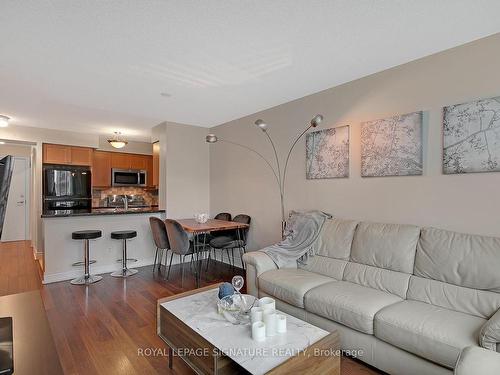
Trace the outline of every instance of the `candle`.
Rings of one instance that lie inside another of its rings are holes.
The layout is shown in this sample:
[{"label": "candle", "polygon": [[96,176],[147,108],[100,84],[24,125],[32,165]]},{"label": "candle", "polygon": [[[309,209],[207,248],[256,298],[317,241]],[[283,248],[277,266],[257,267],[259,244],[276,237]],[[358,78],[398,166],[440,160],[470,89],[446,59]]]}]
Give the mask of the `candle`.
[{"label": "candle", "polygon": [[267,337],[274,336],[276,333],[276,313],[274,309],[264,309],[263,316],[265,327],[265,332]]},{"label": "candle", "polygon": [[276,319],[276,332],[279,333],[284,333],[287,331],[286,320],[286,316],[282,314],[277,314]]},{"label": "candle", "polygon": [[259,322],[263,320],[263,313],[264,309],[261,307],[252,307],[251,312],[250,310],[251,320],[252,324],[256,322]]},{"label": "candle", "polygon": [[265,339],[266,335],[266,328],[264,323],[259,321],[252,324],[252,339],[256,341],[262,341]]},{"label": "candle", "polygon": [[259,306],[263,308],[264,310],[269,309],[276,309],[275,302],[276,301],[272,298],[268,297],[264,297],[259,299]]}]

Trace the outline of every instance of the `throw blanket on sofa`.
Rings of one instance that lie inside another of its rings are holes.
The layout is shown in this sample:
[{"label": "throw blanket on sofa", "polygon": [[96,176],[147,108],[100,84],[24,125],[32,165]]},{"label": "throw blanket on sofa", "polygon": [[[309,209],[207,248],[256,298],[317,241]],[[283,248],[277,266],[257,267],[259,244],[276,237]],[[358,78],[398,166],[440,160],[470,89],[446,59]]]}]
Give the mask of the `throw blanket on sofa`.
[{"label": "throw blanket on sofa", "polygon": [[293,212],[287,221],[285,239],[278,243],[267,247],[261,250],[267,254],[274,261],[278,268],[281,268],[292,262],[297,261],[301,262],[305,264],[309,256],[313,256],[313,245],[317,238],[325,222],[331,215],[318,211],[312,211],[308,212]]}]

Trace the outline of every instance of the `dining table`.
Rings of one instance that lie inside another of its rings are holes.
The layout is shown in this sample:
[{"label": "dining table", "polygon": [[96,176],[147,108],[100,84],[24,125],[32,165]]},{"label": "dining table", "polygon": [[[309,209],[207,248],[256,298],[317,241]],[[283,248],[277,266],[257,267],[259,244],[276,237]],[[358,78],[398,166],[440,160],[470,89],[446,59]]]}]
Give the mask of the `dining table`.
[{"label": "dining table", "polygon": [[201,279],[201,263],[199,258],[201,253],[205,251],[208,244],[206,242],[206,234],[220,231],[235,230],[236,234],[236,239],[240,242],[243,238],[242,230],[248,228],[249,224],[232,221],[228,221],[215,219],[208,219],[206,222],[202,223],[190,218],[191,219],[179,219],[178,222],[186,232],[192,234],[193,238],[193,246],[196,258],[195,272],[196,278],[196,287],[199,288]]}]

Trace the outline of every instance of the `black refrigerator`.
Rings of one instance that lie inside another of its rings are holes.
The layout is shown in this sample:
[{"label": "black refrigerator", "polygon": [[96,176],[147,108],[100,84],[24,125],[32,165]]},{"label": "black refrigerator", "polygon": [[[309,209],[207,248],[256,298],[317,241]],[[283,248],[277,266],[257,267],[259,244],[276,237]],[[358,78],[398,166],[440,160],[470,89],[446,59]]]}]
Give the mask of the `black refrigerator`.
[{"label": "black refrigerator", "polygon": [[0,238],[1,238],[7,206],[8,197],[14,164],[13,156],[7,156],[0,160]]},{"label": "black refrigerator", "polygon": [[90,211],[92,194],[91,189],[91,171],[89,167],[54,165],[44,165],[43,170],[43,206],[44,214],[56,214],[66,213],[70,211],[76,212],[85,211]]}]

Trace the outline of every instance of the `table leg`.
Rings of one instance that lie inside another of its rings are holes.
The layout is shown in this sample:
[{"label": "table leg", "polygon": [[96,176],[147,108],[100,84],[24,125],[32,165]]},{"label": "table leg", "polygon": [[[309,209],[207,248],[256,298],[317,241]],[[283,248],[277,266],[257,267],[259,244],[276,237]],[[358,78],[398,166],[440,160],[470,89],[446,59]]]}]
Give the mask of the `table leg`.
[{"label": "table leg", "polygon": [[199,257],[198,238],[198,233],[193,233],[193,241],[194,251],[196,255],[195,273],[196,283],[196,288],[199,288],[200,286],[200,275],[198,263],[199,263]]},{"label": "table leg", "polygon": [[[237,228],[236,233],[237,231],[237,236],[238,244],[240,244],[242,236],[241,237],[240,229],[242,228]],[[243,261],[241,255],[240,258],[242,267],[243,269]],[[239,250],[240,254],[242,253]]]}]

